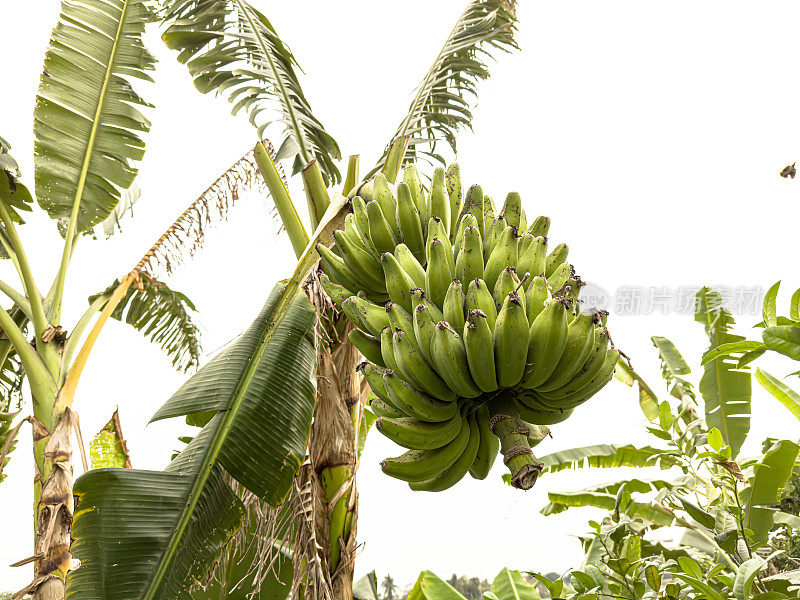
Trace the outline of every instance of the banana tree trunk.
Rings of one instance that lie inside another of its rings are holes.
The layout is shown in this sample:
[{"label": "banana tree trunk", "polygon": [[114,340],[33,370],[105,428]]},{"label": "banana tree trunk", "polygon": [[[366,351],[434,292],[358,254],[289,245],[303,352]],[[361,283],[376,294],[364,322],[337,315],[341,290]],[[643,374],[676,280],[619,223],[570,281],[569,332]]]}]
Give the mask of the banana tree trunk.
[{"label": "banana tree trunk", "polygon": [[320,318],[317,382],[317,402],[309,448],[313,486],[315,494],[314,527],[322,564],[326,566],[333,600],[352,600],[352,593],[356,539],[357,508],[356,473],[358,465],[358,430],[363,427],[364,403],[361,391],[361,381],[355,367],[364,359],[346,337],[352,327],[342,314],[335,310],[316,279],[310,283],[308,290]]},{"label": "banana tree trunk", "polygon": [[65,593],[65,578],[71,563],[70,538],[73,515],[73,477],[71,436],[73,420],[69,408],[59,407],[55,398],[37,398],[34,403],[34,416],[32,420],[35,475],[34,482],[34,553],[32,557],[15,564],[20,566],[33,561],[34,579],[28,586],[15,594],[14,599],[30,594],[34,600],[63,600]]}]

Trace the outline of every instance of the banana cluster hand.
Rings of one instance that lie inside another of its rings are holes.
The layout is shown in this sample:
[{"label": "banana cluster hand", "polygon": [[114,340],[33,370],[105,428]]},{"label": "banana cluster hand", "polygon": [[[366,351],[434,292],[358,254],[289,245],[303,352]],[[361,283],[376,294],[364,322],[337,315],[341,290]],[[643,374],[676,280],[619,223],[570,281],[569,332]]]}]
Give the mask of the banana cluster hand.
[{"label": "banana cluster hand", "polygon": [[579,310],[580,279],[567,261],[569,249],[563,242],[548,250],[549,217],[538,217],[528,226],[519,193],[509,194],[499,212],[477,184],[463,192],[458,164],[436,170],[427,196],[413,164],[405,168],[402,182],[392,186],[381,173],[351,192],[352,210],[336,233],[334,247],[317,246],[326,275],[320,279],[326,292],[356,327],[348,336],[367,361],[361,370],[372,391],[370,406],[378,417],[376,429],[409,451],[381,462],[384,473],[407,482],[413,490],[438,491],[448,489],[469,473],[476,479],[485,478],[500,452],[512,475],[512,485],[528,490],[543,467],[530,450],[550,432],[547,426],[559,423],[606,385],[612,376],[619,354],[611,345],[603,313]]}]

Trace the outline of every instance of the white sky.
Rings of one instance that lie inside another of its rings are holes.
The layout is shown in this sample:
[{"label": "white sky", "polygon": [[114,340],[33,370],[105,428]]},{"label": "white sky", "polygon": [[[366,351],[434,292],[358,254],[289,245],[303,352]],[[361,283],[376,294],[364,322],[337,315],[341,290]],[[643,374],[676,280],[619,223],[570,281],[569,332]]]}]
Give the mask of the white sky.
[{"label": "white sky", "polygon": [[[524,3],[519,12],[521,53],[502,58],[482,87],[472,133],[460,136],[458,158],[467,185],[478,182],[497,199],[514,189],[522,194],[529,219],[543,212],[553,218],[552,239],[570,243],[570,258],[583,276],[610,291],[632,286],[675,289],[706,284],[768,288],[776,279],[792,276],[800,183],[778,178],[779,169],[800,157],[800,127],[795,114],[800,93],[795,78],[797,3],[606,1],[577,0],[567,3]],[[611,472],[572,472],[545,477],[528,494],[503,486],[501,461],[486,482],[467,479],[445,494],[416,493],[380,473],[378,461],[399,449],[378,435],[371,435],[361,462],[358,575],[376,568],[381,578],[388,570],[400,585],[410,584],[421,569],[492,578],[502,566],[559,572],[581,560],[576,535],[595,513],[585,510],[547,518],[539,514],[548,490],[576,489],[620,476]],[[361,153],[364,169],[373,164],[406,109],[414,86],[425,72],[464,4],[463,0],[439,1],[270,3],[254,0],[292,47],[305,72],[303,87],[317,114],[346,154]],[[137,86],[157,108],[141,175],[142,198],[122,235],[107,241],[82,240],[70,272],[63,325],[69,330],[87,305],[85,299],[128,270],[176,215],[256,140],[247,119],[230,117],[227,102],[196,94],[186,71],[152,33],[147,41],[159,59],[156,86]],[[276,280],[290,275],[295,260],[285,236],[276,237],[268,199],[251,195],[240,202],[226,225],[210,232],[204,250],[166,281],[196,301],[207,357],[251,323]],[[87,442],[118,406],[135,468],[163,469],[183,427],[178,419],[145,427],[147,420],[187,376],[175,373],[160,351],[127,326],[111,323],[100,338],[78,389],[77,404]],[[59,10],[57,1],[8,4],[0,22],[0,55],[4,56],[0,132],[12,145],[27,182],[32,185],[32,112],[45,46]],[[634,393],[615,381],[539,446],[540,454],[591,443],[648,443]],[[0,488],[0,510],[4,516],[0,547],[0,590],[16,589],[29,581],[31,570],[6,566],[31,554],[32,465],[29,430],[25,429]],[[664,391],[650,335],[670,336],[694,367],[707,342],[701,327],[685,315],[651,313],[640,316],[611,315],[613,338],[660,393]],[[54,224],[39,213],[21,232],[41,288],[48,288],[61,252]],[[752,436],[743,453],[754,452],[766,435],[797,437],[800,426],[755,383]],[[772,359],[761,364],[780,376],[793,369],[788,360]],[[761,319],[752,314],[739,317],[740,332],[755,337],[749,326]],[[800,277],[786,279],[781,312]],[[306,205],[297,179],[291,191],[300,210]],[[17,284],[8,266],[0,266],[1,276]]]}]

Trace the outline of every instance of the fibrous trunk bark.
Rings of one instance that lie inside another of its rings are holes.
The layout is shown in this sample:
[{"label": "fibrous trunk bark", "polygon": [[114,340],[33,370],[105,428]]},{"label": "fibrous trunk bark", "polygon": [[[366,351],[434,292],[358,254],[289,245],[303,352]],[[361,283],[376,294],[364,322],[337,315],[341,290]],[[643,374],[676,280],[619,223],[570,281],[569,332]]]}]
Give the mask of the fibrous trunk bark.
[{"label": "fibrous trunk bark", "polygon": [[71,563],[70,538],[73,515],[73,480],[71,434],[73,421],[70,409],[59,409],[53,400],[46,402],[37,402],[35,408],[53,407],[48,414],[36,414],[41,412],[34,409],[33,434],[35,472],[34,487],[34,579],[28,586],[15,594],[14,599],[30,594],[34,600],[62,600],[65,596],[65,579]]},{"label": "fibrous trunk bark", "polygon": [[332,600],[352,600],[352,593],[356,539],[357,507],[356,474],[358,463],[360,429],[364,426],[364,395],[361,390],[361,378],[355,368],[363,359],[346,336],[352,327],[341,312],[336,311],[315,278],[308,283],[307,290],[317,310],[320,321],[317,370],[317,399],[309,447],[310,473],[315,498],[314,528],[318,545],[318,557],[328,573]]}]

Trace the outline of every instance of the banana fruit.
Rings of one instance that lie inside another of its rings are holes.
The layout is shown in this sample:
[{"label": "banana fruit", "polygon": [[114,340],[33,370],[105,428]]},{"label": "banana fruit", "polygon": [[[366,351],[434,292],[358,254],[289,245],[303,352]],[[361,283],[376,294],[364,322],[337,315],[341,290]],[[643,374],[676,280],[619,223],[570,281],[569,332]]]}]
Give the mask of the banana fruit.
[{"label": "banana fruit", "polygon": [[351,192],[352,212],[334,234],[334,247],[317,246],[324,272],[319,283],[335,305],[355,326],[347,336],[367,361],[359,369],[370,388],[369,406],[378,418],[375,428],[408,451],[381,463],[384,472],[423,492],[448,490],[468,473],[475,479],[485,479],[500,453],[511,474],[512,485],[528,490],[543,467],[530,450],[549,435],[549,427],[570,418],[576,408],[599,392],[611,379],[619,357],[606,328],[607,314],[580,310],[579,291],[583,283],[568,260],[567,244],[549,245],[550,218],[541,216],[528,222],[520,194],[509,193],[498,210],[479,185],[464,188],[457,163],[435,170],[427,192],[414,165],[408,164],[396,186],[380,173]]}]

